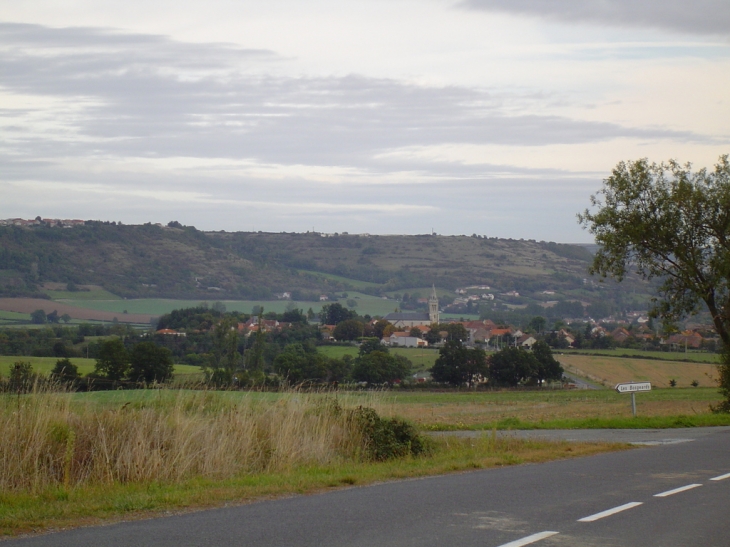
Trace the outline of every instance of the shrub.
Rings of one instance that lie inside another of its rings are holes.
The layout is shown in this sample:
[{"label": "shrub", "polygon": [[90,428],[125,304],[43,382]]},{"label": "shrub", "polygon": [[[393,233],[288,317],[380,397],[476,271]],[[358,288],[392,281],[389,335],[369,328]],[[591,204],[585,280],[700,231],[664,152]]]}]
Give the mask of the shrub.
[{"label": "shrub", "polygon": [[416,456],[431,452],[426,439],[421,436],[413,425],[408,422],[394,418],[385,419],[380,417],[374,409],[365,407],[359,407],[350,412],[350,418],[354,426],[359,429],[362,437],[363,458],[374,461],[381,461],[408,456]]}]

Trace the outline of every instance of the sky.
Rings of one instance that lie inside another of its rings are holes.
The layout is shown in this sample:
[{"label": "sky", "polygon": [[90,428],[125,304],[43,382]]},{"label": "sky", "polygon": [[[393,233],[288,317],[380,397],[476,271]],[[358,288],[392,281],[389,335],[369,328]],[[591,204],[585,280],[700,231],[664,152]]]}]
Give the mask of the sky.
[{"label": "sky", "polygon": [[730,149],[730,5],[727,0],[343,0],[205,0],[0,0],[0,218],[70,218],[111,220],[131,224],[177,221],[203,230],[341,233],[479,235],[576,243],[593,241],[575,220],[618,162],[645,158],[658,162],[673,159],[709,169]]}]

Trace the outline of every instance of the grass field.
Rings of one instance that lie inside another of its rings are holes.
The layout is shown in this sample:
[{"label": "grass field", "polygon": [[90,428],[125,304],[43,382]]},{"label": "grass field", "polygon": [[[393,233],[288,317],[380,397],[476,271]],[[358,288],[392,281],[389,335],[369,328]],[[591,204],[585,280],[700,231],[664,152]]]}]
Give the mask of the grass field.
[{"label": "grass field", "polygon": [[[0,356],[0,375],[7,377],[11,366],[18,361],[23,361],[30,362],[35,372],[41,373],[46,375],[50,373],[59,358],[53,357],[6,356]],[[77,358],[70,358],[71,362],[78,367],[79,374],[83,376],[93,372],[96,361],[95,359]],[[201,371],[199,366],[195,366],[178,364],[174,366],[175,375],[199,375]]]},{"label": "grass field", "polygon": [[700,386],[711,387],[716,385],[717,373],[716,366],[712,363],[665,361],[635,358],[626,358],[568,354],[555,355],[567,372],[573,373],[611,388],[618,383],[630,381],[650,381],[655,387],[669,387],[671,379],[675,379],[678,387],[689,387],[695,379]]},{"label": "grass field", "polygon": [[298,270],[299,272],[313,276],[317,278],[335,281],[352,286],[355,289],[363,289],[376,287],[380,287],[380,284],[348,278],[332,274],[306,270]]}]

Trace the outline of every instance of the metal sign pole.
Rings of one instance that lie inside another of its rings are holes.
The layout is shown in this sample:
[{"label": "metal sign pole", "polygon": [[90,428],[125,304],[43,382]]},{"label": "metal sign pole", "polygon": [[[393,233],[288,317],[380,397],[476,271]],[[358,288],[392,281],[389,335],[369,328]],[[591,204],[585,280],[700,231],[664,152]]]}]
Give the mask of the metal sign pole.
[{"label": "metal sign pole", "polygon": [[633,416],[636,417],[637,415],[636,407],[636,403],[635,392],[631,392],[631,396],[632,408]]}]

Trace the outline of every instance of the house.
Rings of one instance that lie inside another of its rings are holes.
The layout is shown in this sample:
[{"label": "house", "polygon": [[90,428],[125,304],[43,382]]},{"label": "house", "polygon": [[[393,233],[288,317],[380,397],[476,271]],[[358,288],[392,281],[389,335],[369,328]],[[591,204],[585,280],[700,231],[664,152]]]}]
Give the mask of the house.
[{"label": "house", "polygon": [[161,335],[180,336],[186,336],[186,333],[177,331],[172,329],[160,329],[155,332],[155,334]]},{"label": "house", "polygon": [[428,342],[420,338],[410,336],[410,334],[405,332],[394,332],[388,337],[383,339],[381,342],[392,347],[428,347]]},{"label": "house", "polygon": [[632,336],[624,327],[620,327],[613,331],[610,335],[617,343],[621,343],[625,341]]},{"label": "house", "polygon": [[518,338],[516,342],[517,346],[529,349],[533,348],[531,347],[538,341],[532,335],[526,334]]},{"label": "house", "polygon": [[683,348],[700,349],[703,339],[703,337],[697,332],[686,331],[681,333],[671,335],[665,343],[667,343],[679,349]]},{"label": "house", "polygon": [[320,295],[319,298],[320,301],[328,301],[329,299],[330,298],[326,295]]},{"label": "house", "polygon": [[575,337],[567,331],[565,329],[561,329],[558,333],[558,338],[561,338],[567,341],[568,344],[571,345],[575,342]]}]

